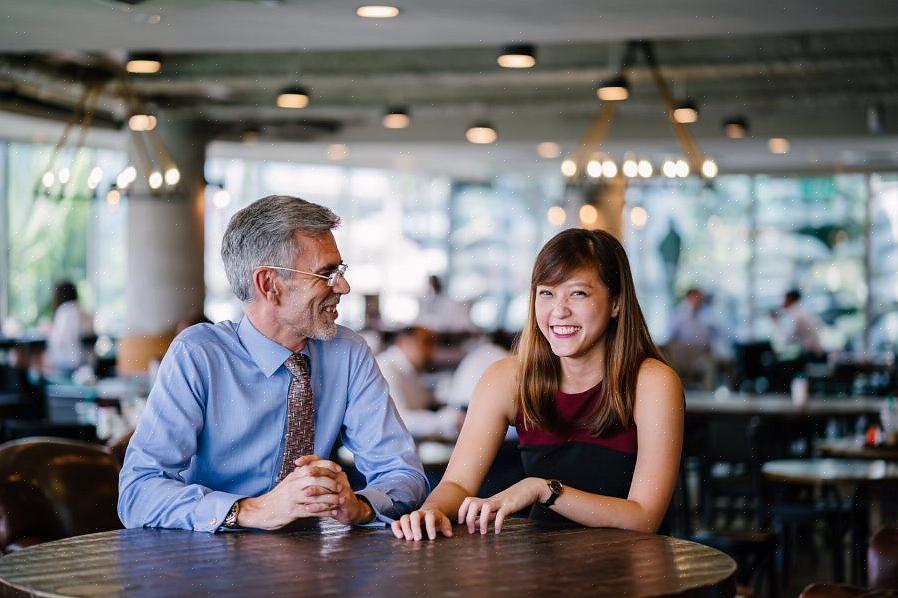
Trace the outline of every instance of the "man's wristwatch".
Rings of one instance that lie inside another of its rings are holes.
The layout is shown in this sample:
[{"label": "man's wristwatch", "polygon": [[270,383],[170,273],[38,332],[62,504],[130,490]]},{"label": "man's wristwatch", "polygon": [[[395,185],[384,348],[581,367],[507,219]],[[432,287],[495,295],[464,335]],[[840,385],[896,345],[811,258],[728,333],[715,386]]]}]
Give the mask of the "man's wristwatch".
[{"label": "man's wristwatch", "polygon": [[556,479],[546,480],[546,482],[551,492],[550,497],[544,502],[538,503],[542,508],[547,508],[553,505],[559,496],[563,493],[564,487],[560,481]]},{"label": "man's wristwatch", "polygon": [[235,501],[228,512],[222,524],[223,527],[230,528],[235,528],[239,527],[237,521],[239,510],[239,501]]}]

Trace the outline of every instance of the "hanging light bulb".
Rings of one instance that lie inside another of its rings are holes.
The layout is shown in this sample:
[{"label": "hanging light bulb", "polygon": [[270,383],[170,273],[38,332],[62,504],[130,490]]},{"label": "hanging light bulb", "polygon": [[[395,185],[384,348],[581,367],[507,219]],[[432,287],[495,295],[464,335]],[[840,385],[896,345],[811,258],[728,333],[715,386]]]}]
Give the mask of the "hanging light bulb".
[{"label": "hanging light bulb", "polygon": [[62,168],[58,174],[58,179],[60,184],[65,184],[69,182],[71,175],[71,171],[67,168]]},{"label": "hanging light bulb", "polygon": [[784,138],[772,138],[768,140],[768,148],[771,153],[776,154],[788,154],[790,150],[790,143],[788,139]]},{"label": "hanging light bulb", "polygon": [[566,219],[566,214],[563,208],[559,206],[553,206],[549,208],[547,214],[547,218],[550,224],[555,226],[559,226],[563,225]]},{"label": "hanging light bulb", "polygon": [[137,176],[137,172],[135,166],[129,165],[121,172],[128,184],[129,184],[135,181]]},{"label": "hanging light bulb", "polygon": [[46,171],[42,176],[41,181],[44,187],[47,188],[52,187],[55,181],[56,177],[52,171]]},{"label": "hanging light bulb", "polygon": [[580,221],[585,225],[593,225],[597,221],[598,217],[598,211],[592,204],[586,204],[580,207],[579,213]]},{"label": "hanging light bulb", "polygon": [[675,178],[677,175],[677,170],[675,162],[669,159],[668,159],[663,162],[662,167],[662,173],[665,177],[670,178]]},{"label": "hanging light bulb", "polygon": [[91,171],[88,176],[87,181],[88,189],[93,190],[97,188],[102,180],[103,176],[103,170],[99,166],[95,166]]},{"label": "hanging light bulb", "polygon": [[148,184],[151,189],[156,190],[162,187],[163,181],[163,177],[162,173],[157,170],[153,170],[148,177]]},{"label": "hanging light bulb", "polygon": [[703,161],[701,169],[702,175],[706,178],[713,178],[717,176],[718,172],[718,167],[715,161],[709,158]]},{"label": "hanging light bulb", "polygon": [[648,217],[647,211],[642,206],[636,206],[631,209],[630,214],[630,220],[632,225],[637,229],[642,229],[646,225]]},{"label": "hanging light bulb", "polygon": [[618,168],[614,161],[610,159],[607,159],[602,162],[602,176],[609,178],[614,178],[618,172]]},{"label": "hanging light bulb", "polygon": [[128,124],[130,130],[137,132],[151,131],[157,126],[157,117],[151,114],[135,114],[129,117]]},{"label": "hanging light bulb", "polygon": [[678,159],[675,164],[675,172],[677,177],[684,178],[688,177],[690,172],[689,164],[683,159]]},{"label": "hanging light bulb", "polygon": [[497,59],[498,65],[504,68],[513,68],[518,69],[535,67],[536,62],[535,49],[533,45],[529,44],[506,45],[501,51]]},{"label": "hanging light bulb", "polygon": [[224,209],[229,205],[231,201],[231,197],[229,192],[225,188],[220,188],[213,193],[212,200],[216,208],[220,209]]},{"label": "hanging light bulb", "polygon": [[587,164],[586,169],[588,176],[594,178],[598,178],[602,176],[602,165],[600,161],[596,159],[590,159]]},{"label": "hanging light bulb", "polygon": [[568,177],[572,177],[576,174],[578,169],[575,161],[571,159],[564,159],[561,165],[561,171],[564,176]]},{"label": "hanging light bulb", "polygon": [[625,177],[631,178],[635,178],[638,174],[638,165],[635,159],[631,158],[627,158],[624,162],[621,169]]},{"label": "hanging light bulb", "polygon": [[119,190],[115,188],[111,188],[107,193],[106,197],[106,201],[109,206],[114,207],[119,205],[121,199],[121,195]]},{"label": "hanging light bulb", "polygon": [[180,180],[180,173],[177,167],[172,166],[167,169],[164,174],[165,181],[169,186],[173,186],[177,184]]},{"label": "hanging light bulb", "polygon": [[498,137],[496,129],[491,124],[484,122],[479,122],[472,125],[466,132],[466,137],[469,142],[477,144],[489,144],[495,142]]},{"label": "hanging light bulb", "polygon": [[653,174],[653,167],[650,161],[646,159],[640,159],[638,163],[638,173],[640,177],[645,178],[650,178]]}]

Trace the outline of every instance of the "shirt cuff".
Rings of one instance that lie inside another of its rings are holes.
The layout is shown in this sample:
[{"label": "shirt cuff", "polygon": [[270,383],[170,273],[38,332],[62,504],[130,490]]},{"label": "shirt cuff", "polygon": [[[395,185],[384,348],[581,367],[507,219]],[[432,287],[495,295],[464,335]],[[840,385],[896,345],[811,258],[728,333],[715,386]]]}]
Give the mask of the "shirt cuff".
[{"label": "shirt cuff", "polygon": [[360,527],[383,527],[384,524],[391,524],[394,520],[395,510],[393,500],[385,493],[375,488],[368,487],[355,493],[367,499],[374,511],[375,517],[373,520],[365,524],[361,524]]},{"label": "shirt cuff", "polygon": [[194,530],[211,532],[222,531],[226,529],[221,527],[232,505],[239,500],[245,498],[245,496],[224,492],[216,491],[205,495],[199,504],[196,513]]}]

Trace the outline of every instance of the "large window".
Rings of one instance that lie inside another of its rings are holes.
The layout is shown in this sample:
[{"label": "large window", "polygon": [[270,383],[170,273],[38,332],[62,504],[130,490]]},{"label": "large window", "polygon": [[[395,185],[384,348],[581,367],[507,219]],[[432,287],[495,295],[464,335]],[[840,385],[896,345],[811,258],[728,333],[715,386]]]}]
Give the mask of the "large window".
[{"label": "large window", "polygon": [[870,309],[870,345],[872,349],[895,351],[898,347],[898,174],[874,175],[870,178],[871,204],[870,274],[871,286]]},{"label": "large window", "polygon": [[366,296],[377,296],[383,325],[388,327],[411,323],[417,315],[419,299],[427,290],[427,277],[433,273],[446,279],[448,295],[471,306],[471,318],[483,328],[520,328],[525,315],[528,279],[533,257],[544,240],[555,231],[545,222],[545,210],[562,192],[560,176],[547,181],[535,181],[527,177],[501,177],[490,184],[452,183],[446,177],[336,166],[316,166],[273,162],[214,159],[207,164],[207,177],[213,184],[208,190],[206,240],[207,313],[214,319],[235,317],[239,314],[220,261],[220,241],[232,213],[256,199],[272,193],[292,194],[332,208],[344,221],[335,235],[345,261],[350,264],[348,276],[353,292],[341,300],[341,323],[358,328],[365,323]]},{"label": "large window", "polygon": [[52,169],[53,177],[43,177],[49,166],[51,147],[19,143],[10,143],[7,147],[5,192],[8,244],[7,315],[3,330],[9,334],[19,334],[43,326],[52,314],[52,293],[54,284],[64,279],[72,280],[78,288],[82,305],[96,315],[95,326],[98,332],[119,332],[124,312],[124,286],[125,224],[122,205],[108,205],[87,182],[96,167],[104,173],[96,189],[108,188],[107,180],[123,167],[123,153],[104,150],[82,149],[77,155],[61,154]]}]

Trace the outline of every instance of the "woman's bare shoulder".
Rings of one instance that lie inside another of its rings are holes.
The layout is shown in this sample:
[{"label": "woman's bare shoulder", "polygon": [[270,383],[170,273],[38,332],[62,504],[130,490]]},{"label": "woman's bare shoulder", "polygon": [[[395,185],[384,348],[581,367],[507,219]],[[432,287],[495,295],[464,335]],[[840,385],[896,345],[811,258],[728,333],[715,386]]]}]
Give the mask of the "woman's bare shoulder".
[{"label": "woman's bare shoulder", "polygon": [[681,401],[683,396],[682,386],[679,377],[671,367],[658,359],[646,358],[640,366],[636,386],[636,398],[638,403],[641,397],[647,397],[653,401],[664,400],[672,400]]}]

